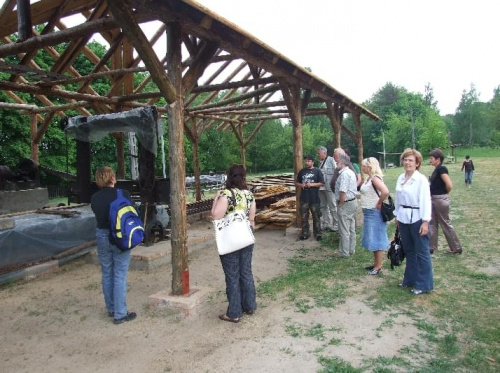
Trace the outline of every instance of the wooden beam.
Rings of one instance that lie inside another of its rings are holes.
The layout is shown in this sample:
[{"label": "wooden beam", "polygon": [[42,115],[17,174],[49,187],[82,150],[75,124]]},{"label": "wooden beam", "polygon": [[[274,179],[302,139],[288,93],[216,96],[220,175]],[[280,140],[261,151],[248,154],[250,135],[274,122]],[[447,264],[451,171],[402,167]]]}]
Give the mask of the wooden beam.
[{"label": "wooden beam", "polygon": [[173,85],[162,69],[162,67],[147,38],[137,23],[132,12],[132,7],[127,0],[107,0],[112,14],[114,18],[121,26],[126,37],[134,47],[148,69],[153,79],[159,88],[166,100],[169,104],[174,103],[177,98],[175,92]]},{"label": "wooden beam", "polygon": [[9,44],[0,46],[0,58],[21,53],[26,53],[32,49],[38,49],[63,43],[83,37],[93,33],[100,32],[117,28],[118,26],[114,19],[104,18],[98,20],[75,26],[64,31],[62,31],[45,35],[35,36],[23,42]]},{"label": "wooden beam", "polygon": [[60,89],[39,87],[31,85],[8,82],[4,81],[0,81],[0,89],[4,90],[8,90],[36,94],[42,94],[48,96],[52,96],[70,99],[82,100],[94,103],[117,104],[118,100],[110,98],[88,94],[78,93],[67,91]]},{"label": "wooden beam", "polygon": [[233,103],[242,101],[248,98],[252,98],[265,93],[274,92],[280,90],[280,86],[276,84],[272,85],[253,91],[249,92],[250,93],[240,95],[234,98],[220,101],[216,103],[198,106],[193,109],[202,109],[218,107],[227,105]]},{"label": "wooden beam", "polygon": [[268,78],[251,79],[242,81],[232,82],[228,82],[219,84],[200,86],[195,88],[190,92],[196,93],[216,91],[238,88],[244,87],[253,86],[265,85],[273,83],[277,83],[278,79],[274,77],[266,77]]},{"label": "wooden beam", "polygon": [[218,49],[218,44],[211,42],[206,42],[201,48],[199,52],[194,59],[189,69],[185,74],[183,78],[183,86],[185,92],[190,92],[196,85],[198,80],[201,76],[210,63],[211,58],[215,55]]}]

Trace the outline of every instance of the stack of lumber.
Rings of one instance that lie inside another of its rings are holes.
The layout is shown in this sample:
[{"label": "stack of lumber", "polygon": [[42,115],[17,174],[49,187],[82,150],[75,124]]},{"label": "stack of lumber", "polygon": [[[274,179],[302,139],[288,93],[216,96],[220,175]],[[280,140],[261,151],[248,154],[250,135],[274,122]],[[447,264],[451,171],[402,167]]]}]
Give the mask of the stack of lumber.
[{"label": "stack of lumber", "polygon": [[256,226],[255,228],[258,229],[265,227],[279,227],[284,228],[288,227],[294,223],[296,218],[296,200],[295,196],[294,196],[283,199],[279,200],[279,201],[270,205],[269,208],[262,211],[256,214],[255,220]]},{"label": "stack of lumber", "polygon": [[271,197],[290,192],[290,188],[286,186],[282,185],[265,185],[261,186],[255,187],[252,189],[254,190],[253,194],[256,200],[262,200]]},{"label": "stack of lumber", "polygon": [[250,189],[255,190],[260,186],[279,185],[284,186],[288,186],[292,192],[295,192],[295,186],[293,174],[281,174],[279,175],[265,176],[247,181],[247,184]]}]

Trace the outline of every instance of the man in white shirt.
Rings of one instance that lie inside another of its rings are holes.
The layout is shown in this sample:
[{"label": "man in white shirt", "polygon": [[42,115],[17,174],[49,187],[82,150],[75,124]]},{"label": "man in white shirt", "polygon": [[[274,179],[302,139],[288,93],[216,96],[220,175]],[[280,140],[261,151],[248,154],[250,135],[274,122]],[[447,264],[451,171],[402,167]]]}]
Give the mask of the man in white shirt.
[{"label": "man in white shirt", "polygon": [[322,230],[336,231],[338,230],[337,215],[337,209],[335,195],[331,188],[330,183],[333,177],[334,171],[337,166],[333,157],[327,155],[327,148],[321,145],[317,150],[317,154],[320,161],[318,168],[322,171],[325,185],[319,189],[320,205],[322,220]]}]

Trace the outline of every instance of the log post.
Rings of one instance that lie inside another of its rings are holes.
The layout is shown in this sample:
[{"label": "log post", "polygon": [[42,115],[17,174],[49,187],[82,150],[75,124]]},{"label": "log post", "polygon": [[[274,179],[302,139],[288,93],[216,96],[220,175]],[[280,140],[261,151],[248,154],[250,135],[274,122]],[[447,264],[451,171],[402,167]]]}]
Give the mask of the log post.
[{"label": "log post", "polygon": [[356,130],[356,136],[358,148],[358,164],[361,165],[364,158],[363,149],[362,131],[361,126],[361,116],[360,112],[353,112],[352,114]]},{"label": "log post", "polygon": [[171,190],[171,221],[172,233],[171,237],[172,255],[172,295],[181,295],[188,294],[190,290],[189,281],[187,242],[187,228],[185,172],[184,128],[182,71],[181,36],[181,27],[179,22],[169,22],[167,26],[167,55],[168,77],[174,89],[175,100],[168,105],[169,158],[169,170]]},{"label": "log post", "polygon": [[326,104],[327,108],[327,113],[328,117],[330,120],[334,134],[334,140],[335,148],[339,148],[341,143],[341,121],[339,117],[340,113],[339,105],[337,104],[332,104],[331,102],[327,102]]},{"label": "log post", "polygon": [[199,157],[199,143],[198,138],[194,138],[192,142],[193,148],[193,161],[194,175],[195,183],[196,201],[200,201],[201,199],[201,186],[200,177],[201,175]]},{"label": "log post", "polygon": [[31,15],[30,0],[17,0],[18,29],[19,42],[25,41],[33,36],[32,24]]},{"label": "log post", "polygon": [[119,133],[115,133],[116,145],[117,169],[117,175],[116,175],[118,179],[124,179],[125,177],[125,167],[124,148],[125,150],[124,142],[125,137],[123,132]]},{"label": "log post", "polygon": [[[300,85],[289,85],[285,80],[280,80],[280,84],[282,91],[284,100],[288,108],[293,126],[293,138],[294,160],[294,181],[296,180],[298,173],[303,167],[302,127],[301,103],[300,96]],[[300,211],[300,190],[296,190],[296,226],[300,228],[302,221]]]},{"label": "log post", "polygon": [[37,115],[33,113],[31,114],[30,115],[30,119],[31,147],[31,158],[38,166],[39,164],[39,151],[38,142],[36,142],[37,132],[38,128],[37,127]]}]

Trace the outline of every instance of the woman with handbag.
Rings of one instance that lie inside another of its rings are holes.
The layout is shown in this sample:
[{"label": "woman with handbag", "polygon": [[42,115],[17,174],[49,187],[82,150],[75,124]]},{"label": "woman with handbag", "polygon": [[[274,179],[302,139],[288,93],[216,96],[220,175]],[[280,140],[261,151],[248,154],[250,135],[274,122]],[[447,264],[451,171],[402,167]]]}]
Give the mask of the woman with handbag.
[{"label": "woman with handbag", "polygon": [[433,274],[432,263],[429,248],[429,222],[431,218],[431,201],[429,184],[427,178],[418,171],[423,161],[421,153],[417,150],[408,148],[399,156],[405,172],[399,176],[396,185],[396,200],[395,209],[396,223],[399,230],[406,257],[406,266],[403,281],[398,286],[403,288],[412,287],[410,292],[416,296],[433,290]]},{"label": "woman with handbag", "polygon": [[[254,244],[251,244],[238,250],[220,256],[221,263],[224,271],[226,283],[226,293],[229,304],[226,313],[219,315],[220,320],[236,323],[239,322],[244,313],[250,315],[254,313],[257,307],[256,302],[256,294],[252,270],[252,256]],[[227,172],[226,189],[222,191],[218,191],[215,197],[211,211],[212,219],[221,219],[234,212],[243,211],[253,230],[255,226],[256,203],[252,193],[247,189],[246,180],[246,171],[243,165],[233,164]]]},{"label": "woman with handbag", "polygon": [[387,222],[383,221],[381,210],[383,202],[389,195],[389,191],[382,178],[383,175],[378,162],[376,158],[371,157],[363,160],[361,164],[363,173],[367,176],[366,181],[362,184],[360,189],[361,199],[361,204],[364,219],[363,222],[362,245],[365,249],[374,253],[374,264],[364,268],[370,270],[369,275],[377,275],[381,273],[384,254],[389,244],[387,233]]},{"label": "woman with handbag", "polygon": [[462,248],[457,235],[451,223],[449,215],[450,199],[448,194],[452,189],[452,182],[447,169],[443,164],[445,155],[441,149],[435,149],[430,152],[430,164],[436,168],[430,177],[430,188],[432,204],[432,218],[430,224],[430,253],[432,254],[438,249],[438,240],[439,226],[441,226],[450,250],[446,253],[455,254],[462,254]]}]

